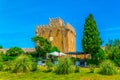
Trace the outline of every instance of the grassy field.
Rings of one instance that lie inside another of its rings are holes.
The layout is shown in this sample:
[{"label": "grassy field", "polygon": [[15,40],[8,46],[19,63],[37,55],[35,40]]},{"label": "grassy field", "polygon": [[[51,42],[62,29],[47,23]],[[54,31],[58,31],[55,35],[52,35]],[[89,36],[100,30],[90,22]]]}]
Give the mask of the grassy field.
[{"label": "grassy field", "polygon": [[53,72],[47,72],[49,73],[44,72],[45,68],[41,67],[40,66],[38,70],[34,72],[23,73],[19,73],[15,74],[17,73],[5,72],[0,72],[0,80],[120,80],[120,73],[119,73],[115,75],[109,76],[98,74],[98,69],[95,69],[95,73],[89,73],[89,68],[80,68],[80,72],[79,73],[75,73],[73,72],[69,74],[65,75],[57,75]]}]

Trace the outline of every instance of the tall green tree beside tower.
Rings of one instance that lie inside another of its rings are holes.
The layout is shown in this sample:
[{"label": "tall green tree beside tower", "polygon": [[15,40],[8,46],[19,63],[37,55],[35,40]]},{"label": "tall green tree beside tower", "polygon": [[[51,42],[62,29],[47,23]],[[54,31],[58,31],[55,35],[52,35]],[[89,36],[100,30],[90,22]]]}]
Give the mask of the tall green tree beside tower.
[{"label": "tall green tree beside tower", "polygon": [[84,52],[89,53],[91,54],[92,58],[93,59],[95,55],[99,50],[100,48],[100,44],[101,46],[102,42],[99,35],[99,31],[98,31],[96,23],[92,14],[88,14],[90,15],[86,18],[84,26],[84,29],[82,43],[82,47]]}]

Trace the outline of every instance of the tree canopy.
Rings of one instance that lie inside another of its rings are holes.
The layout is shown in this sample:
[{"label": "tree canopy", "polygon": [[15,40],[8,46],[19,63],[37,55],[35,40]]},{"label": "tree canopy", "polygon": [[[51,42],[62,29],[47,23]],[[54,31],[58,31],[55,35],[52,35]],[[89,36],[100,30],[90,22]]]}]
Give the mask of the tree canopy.
[{"label": "tree canopy", "polygon": [[14,47],[10,48],[8,51],[7,49],[6,55],[9,56],[19,56],[19,55],[24,53],[24,52],[21,48],[17,47]]},{"label": "tree canopy", "polygon": [[55,52],[59,52],[61,51],[57,48],[59,47],[53,46],[52,46],[50,50],[50,52],[52,52],[57,51]]},{"label": "tree canopy", "polygon": [[98,28],[97,30],[96,20],[95,22],[94,18],[92,14],[88,14],[90,15],[86,18],[84,26],[84,29],[82,43],[82,47],[84,52],[87,53],[91,54],[92,60],[91,58],[90,63],[95,64],[96,64],[96,60],[97,61],[101,62],[103,60],[101,59],[105,59],[101,57],[104,56],[105,56],[103,51],[100,49],[100,45],[102,44],[101,37],[100,39]]},{"label": "tree canopy", "polygon": [[96,53],[97,53],[99,49],[102,42],[100,38],[96,23],[92,14],[91,14],[86,18],[84,26],[83,38],[82,41],[82,47],[84,52],[92,54],[92,56]]},{"label": "tree canopy", "polygon": [[0,47],[1,50],[3,48],[1,44]]},{"label": "tree canopy", "polygon": [[51,42],[50,42],[46,39],[42,37],[38,36],[36,36],[32,38],[32,41],[36,43],[36,48],[35,46],[36,50],[36,51],[39,57],[41,56],[45,56],[46,54],[46,53],[50,52],[51,46],[52,48]]},{"label": "tree canopy", "polygon": [[114,61],[117,66],[120,66],[120,40],[118,39],[114,40],[111,40],[107,43],[109,44],[106,44],[105,48],[105,52],[108,58],[109,59],[113,61]]}]

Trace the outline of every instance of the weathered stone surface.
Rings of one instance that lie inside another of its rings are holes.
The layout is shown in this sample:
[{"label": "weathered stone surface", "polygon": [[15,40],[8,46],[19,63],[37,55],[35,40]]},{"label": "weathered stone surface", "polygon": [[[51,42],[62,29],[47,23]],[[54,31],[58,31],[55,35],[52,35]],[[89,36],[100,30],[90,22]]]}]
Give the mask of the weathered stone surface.
[{"label": "weathered stone surface", "polygon": [[54,18],[56,19],[49,19],[50,21],[48,25],[44,26],[43,25],[41,26],[37,26],[36,29],[36,36],[41,36],[49,40],[49,42],[50,40],[53,46],[57,46],[62,52],[75,52],[76,50],[76,33],[73,27],[68,23],[64,24],[63,20],[59,18]]}]

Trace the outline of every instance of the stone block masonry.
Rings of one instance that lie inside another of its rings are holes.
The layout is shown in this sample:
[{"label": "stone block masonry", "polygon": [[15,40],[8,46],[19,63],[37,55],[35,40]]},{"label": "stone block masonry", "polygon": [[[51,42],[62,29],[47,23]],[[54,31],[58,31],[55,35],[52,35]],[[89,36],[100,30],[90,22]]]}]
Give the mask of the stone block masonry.
[{"label": "stone block masonry", "polygon": [[49,24],[47,25],[38,25],[37,24],[36,29],[35,33],[36,31],[36,36],[40,36],[45,38],[49,40],[50,42],[51,40],[52,45],[57,47],[59,48],[61,52],[66,52],[64,53],[71,52],[75,52],[76,50],[76,33],[74,28],[68,23],[64,24],[64,21],[60,18],[56,18],[52,19],[49,19]]}]

